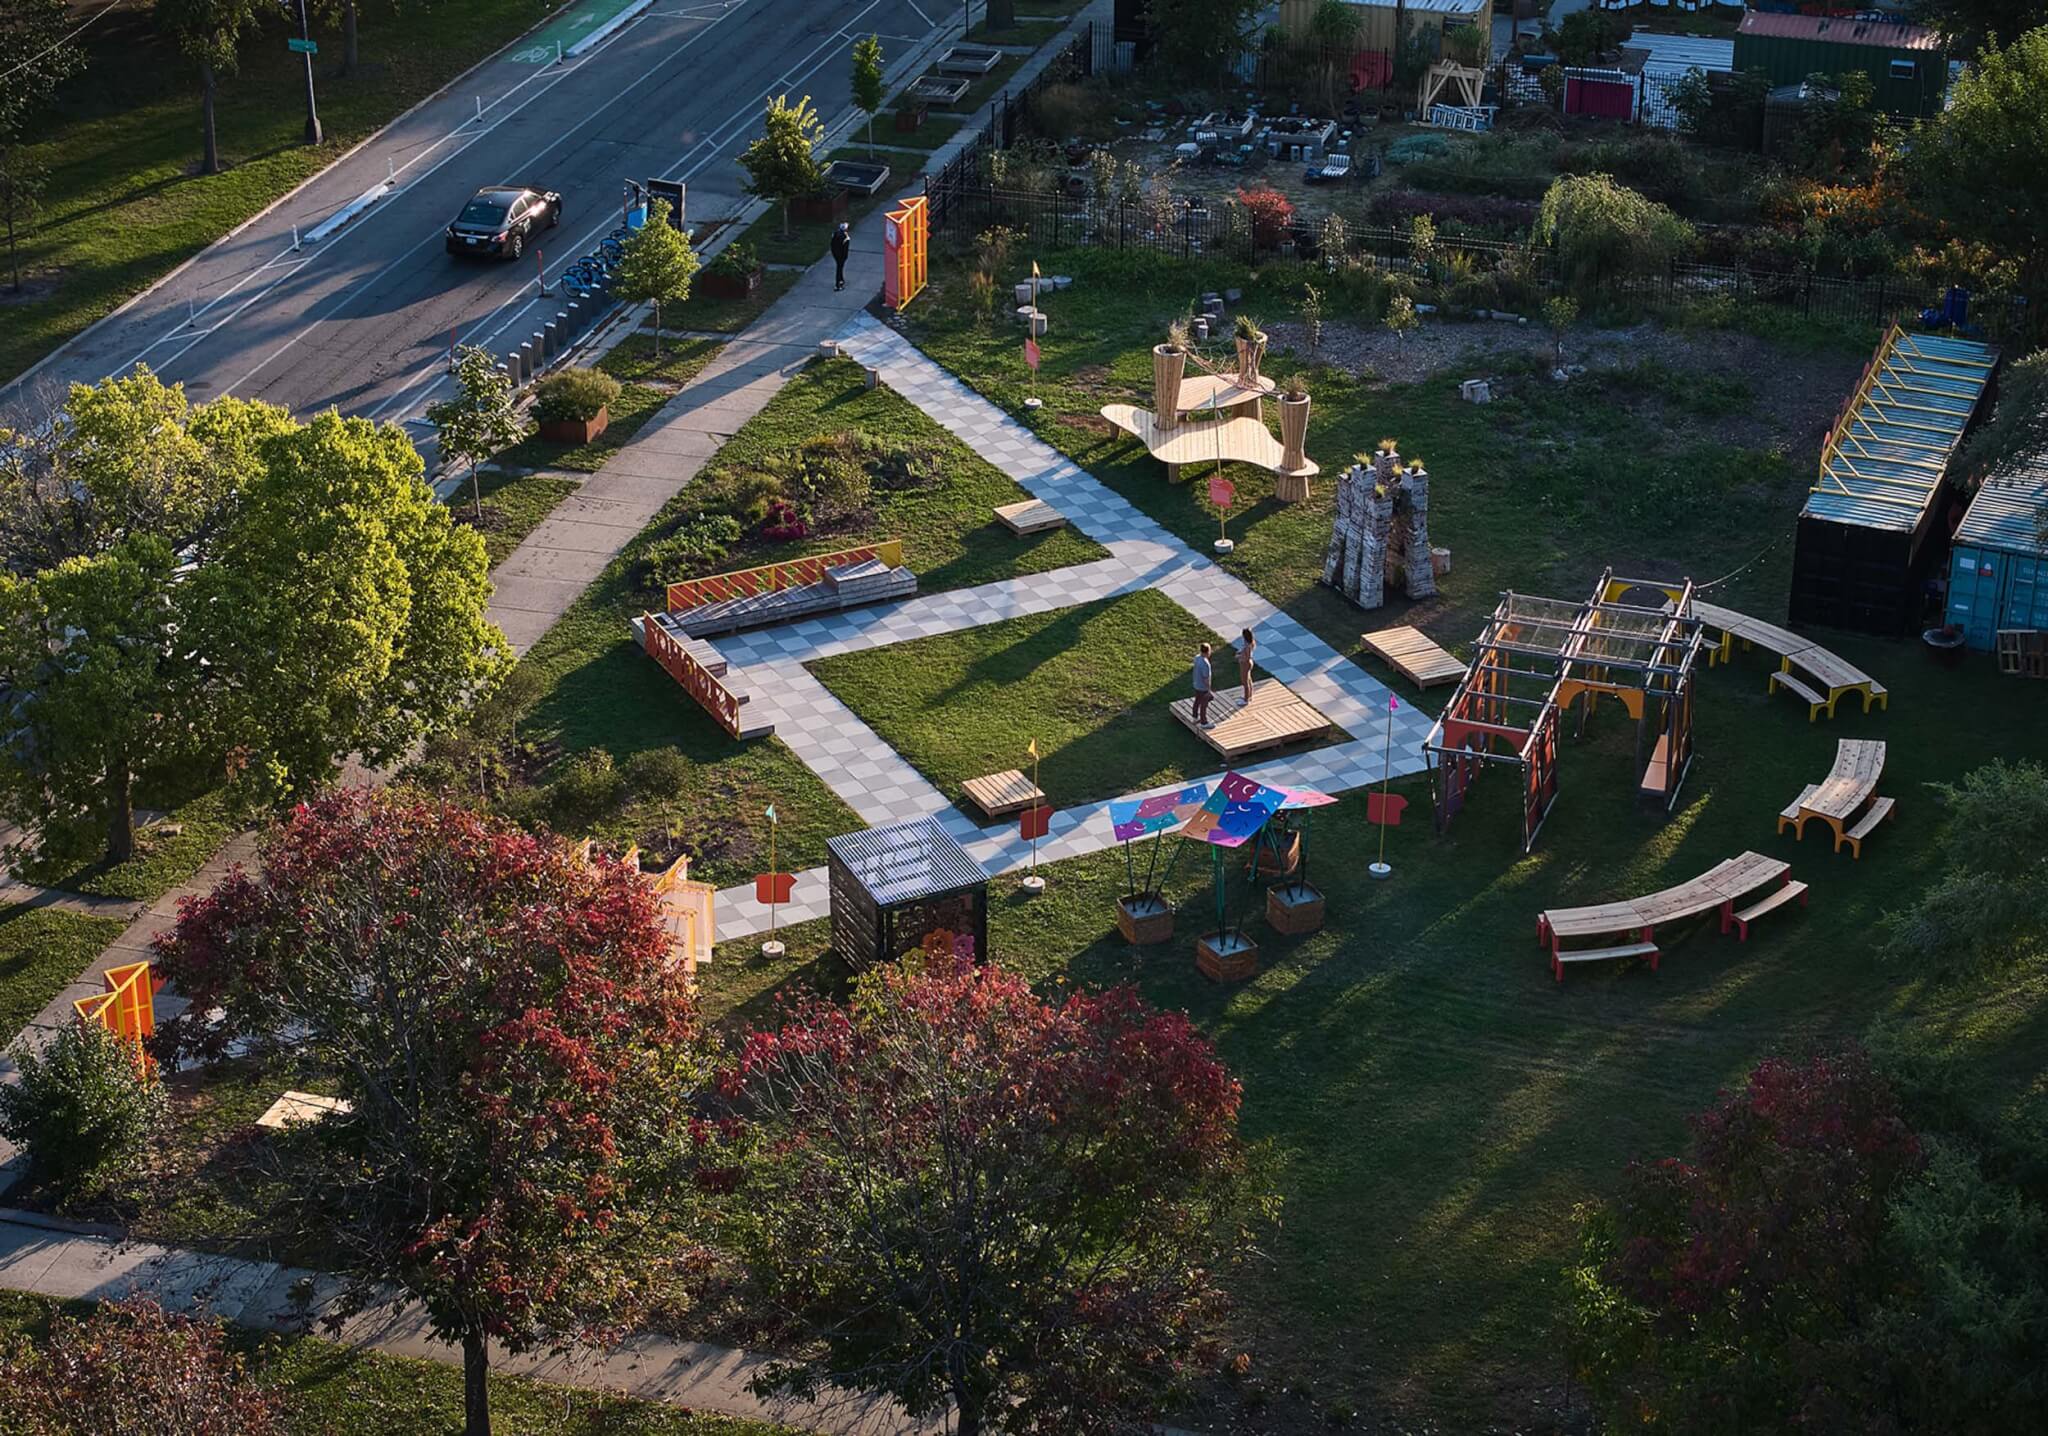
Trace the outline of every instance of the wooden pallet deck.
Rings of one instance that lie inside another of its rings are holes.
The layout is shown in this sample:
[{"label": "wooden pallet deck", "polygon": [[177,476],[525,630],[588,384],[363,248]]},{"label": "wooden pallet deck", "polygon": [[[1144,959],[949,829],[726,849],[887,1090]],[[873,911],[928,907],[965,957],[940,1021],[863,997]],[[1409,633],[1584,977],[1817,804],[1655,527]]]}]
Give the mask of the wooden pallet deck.
[{"label": "wooden pallet deck", "polygon": [[967,797],[988,816],[994,818],[1018,812],[1042,802],[1046,795],[1019,770],[1009,770],[1000,773],[969,779],[962,784]]},{"label": "wooden pallet deck", "polygon": [[1245,703],[1238,688],[1216,691],[1210,707],[1211,725],[1204,729],[1194,721],[1192,695],[1170,704],[1174,717],[1227,759],[1233,761],[1246,754],[1320,738],[1333,727],[1331,721],[1275,679],[1256,680],[1250,704]]},{"label": "wooden pallet deck", "polygon": [[1065,515],[1044,501],[1036,498],[995,507],[994,514],[998,522],[1015,534],[1021,536],[1063,527],[1066,523]]},{"label": "wooden pallet deck", "polygon": [[1363,634],[1360,642],[1367,651],[1381,658],[1417,686],[1425,688],[1438,684],[1457,682],[1466,675],[1467,666],[1413,627],[1402,625]]}]

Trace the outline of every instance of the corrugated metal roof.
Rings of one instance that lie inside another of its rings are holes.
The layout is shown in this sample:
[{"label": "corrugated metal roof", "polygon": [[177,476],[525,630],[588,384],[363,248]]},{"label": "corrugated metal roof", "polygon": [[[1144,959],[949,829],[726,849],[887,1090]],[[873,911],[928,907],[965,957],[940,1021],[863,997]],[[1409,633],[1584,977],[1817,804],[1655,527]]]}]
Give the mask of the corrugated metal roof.
[{"label": "corrugated metal roof", "polygon": [[2048,543],[2041,535],[2040,516],[2048,506],[2048,454],[2043,454],[2011,479],[1988,482],[1973,498],[1954,536],[1954,543],[2048,558]]},{"label": "corrugated metal roof", "polygon": [[828,838],[828,848],[851,872],[879,905],[885,906],[950,892],[987,881],[986,872],[935,819],[927,818],[895,826],[862,831]]},{"label": "corrugated metal roof", "polygon": [[1744,36],[1809,40],[1901,50],[1936,52],[1941,49],[1940,37],[1931,28],[1905,23],[1751,10],[1746,12],[1736,32]]},{"label": "corrugated metal roof", "polygon": [[1894,325],[1882,343],[1822,450],[1819,481],[1810,494],[1801,515],[1859,527],[1908,532],[1915,530],[1942,483],[1946,467],[1984,392],[1997,358],[1996,349],[1975,341],[1908,333]]},{"label": "corrugated metal roof", "polygon": [[1648,51],[1650,64],[1687,69],[1696,68],[1706,73],[1730,71],[1733,67],[1733,41],[1727,38],[1664,34],[1637,30],[1625,43],[1628,48]]}]

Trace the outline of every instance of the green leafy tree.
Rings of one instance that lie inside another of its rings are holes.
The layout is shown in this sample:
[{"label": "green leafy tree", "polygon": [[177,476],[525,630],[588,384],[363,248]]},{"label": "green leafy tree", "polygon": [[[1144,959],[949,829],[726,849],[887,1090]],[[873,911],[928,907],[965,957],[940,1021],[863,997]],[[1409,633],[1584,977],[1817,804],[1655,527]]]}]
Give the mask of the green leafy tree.
[{"label": "green leafy tree", "polygon": [[1584,292],[1596,292],[1606,281],[1634,274],[1656,273],[1690,249],[1695,239],[1691,227],[1667,209],[1604,174],[1561,176],[1551,183],[1540,206],[1534,227],[1536,241],[1553,246],[1569,280]]},{"label": "green leafy tree", "polygon": [[157,943],[162,970],[193,1006],[159,1033],[166,1050],[216,1055],[232,1044],[307,1052],[332,1073],[350,1109],[309,1125],[296,1140],[301,1181],[283,1183],[273,1228],[308,1235],[343,1254],[346,1308],[381,1299],[392,1285],[422,1306],[436,1334],[464,1348],[466,1436],[490,1436],[489,1341],[518,1353],[551,1343],[615,1338],[676,1280],[689,1256],[696,1094],[712,1076],[707,1047],[657,893],[635,867],[580,859],[567,844],[496,823],[458,806],[351,787],[302,805],[264,843],[260,875],[237,871],[206,896],[183,904],[177,926]]},{"label": "green leafy tree", "polygon": [[1916,0],[1908,7],[1913,18],[1941,32],[1949,40],[1951,55],[1969,58],[2001,36],[2019,35],[2041,23],[2043,13],[2038,0]]},{"label": "green leafy tree", "polygon": [[868,148],[871,158],[874,152],[873,129],[874,118],[885,100],[883,51],[878,36],[871,34],[868,38],[856,41],[851,52],[852,64],[852,102],[867,115]]},{"label": "green leafy tree", "polygon": [[701,264],[686,233],[666,221],[670,208],[664,199],[651,200],[646,223],[626,239],[614,282],[614,292],[629,303],[653,303],[655,310],[655,357],[659,357],[663,303],[683,303],[689,298],[693,279]]},{"label": "green leafy tree", "polygon": [[14,291],[23,289],[17,244],[31,234],[41,211],[41,196],[47,180],[47,171],[18,146],[0,146],[0,226],[4,226]]},{"label": "green leafy tree", "polygon": [[1917,133],[1904,169],[1916,208],[1948,225],[1961,236],[1987,245],[2018,265],[2021,291],[2035,298],[2029,312],[2037,334],[2047,325],[2040,296],[2048,295],[2048,189],[2048,25],[2030,30],[2006,47],[1985,49],[1954,85],[1948,108]]},{"label": "green leafy tree", "polygon": [[1167,66],[1188,76],[1207,80],[1216,78],[1250,42],[1253,20],[1262,7],[1260,0],[1145,0],[1145,15],[1158,55]]},{"label": "green leafy tree", "polygon": [[256,0],[155,0],[155,15],[186,57],[198,67],[201,80],[203,155],[202,172],[209,175],[221,172],[215,113],[219,77],[237,71],[239,43],[244,34],[255,26],[258,14]]},{"label": "green leafy tree", "polygon": [[1340,98],[1338,93],[1339,77],[1344,74],[1352,52],[1357,48],[1362,31],[1362,13],[1358,7],[1340,0],[1319,0],[1308,21],[1305,36],[1318,55],[1325,107],[1332,115],[1338,111]]},{"label": "green leafy tree", "polygon": [[1565,336],[1579,318],[1579,306],[1576,300],[1568,296],[1556,295],[1545,299],[1542,308],[1542,317],[1553,338],[1553,368],[1562,370],[1563,366],[1563,347]]},{"label": "green leafy tree", "polygon": [[2008,763],[2001,760],[1969,772],[1957,783],[1932,785],[1945,810],[1942,872],[1911,906],[1887,916],[1887,956],[1920,967],[1932,962],[1971,972],[2002,966],[2048,951],[2048,797],[2048,767],[2032,759]]},{"label": "green leafy tree", "polygon": [[764,132],[740,155],[740,163],[747,172],[746,193],[781,205],[784,237],[791,233],[790,203],[794,198],[816,192],[822,183],[822,171],[814,153],[824,134],[822,122],[807,96],[790,106],[786,94],[770,98],[764,116]]},{"label": "green leafy tree", "polygon": [[0,1087],[0,1135],[27,1151],[33,1179],[63,1201],[90,1196],[140,1161],[149,1142],[165,1122],[166,1106],[161,1085],[139,1072],[137,1047],[98,1023],[76,1022],[64,1025],[46,1045],[21,1044],[13,1052],[20,1080]]},{"label": "green leafy tree", "polygon": [[517,397],[508,377],[498,370],[494,355],[479,346],[464,345],[457,348],[454,377],[455,395],[428,407],[425,416],[435,428],[439,452],[444,462],[467,465],[472,490],[473,512],[480,521],[482,514],[477,465],[522,439],[526,427],[517,410]]},{"label": "green leafy tree", "polygon": [[48,102],[59,85],[85,67],[85,55],[70,36],[79,24],[66,0],[9,0],[0,7],[0,150],[8,146],[22,133],[26,120]]}]

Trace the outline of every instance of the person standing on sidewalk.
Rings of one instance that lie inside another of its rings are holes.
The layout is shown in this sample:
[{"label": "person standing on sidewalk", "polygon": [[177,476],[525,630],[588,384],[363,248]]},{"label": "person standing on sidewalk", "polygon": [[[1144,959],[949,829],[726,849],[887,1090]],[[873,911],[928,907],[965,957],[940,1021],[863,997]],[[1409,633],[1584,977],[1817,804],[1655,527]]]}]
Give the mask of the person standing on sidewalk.
[{"label": "person standing on sidewalk", "polygon": [[841,222],[836,226],[830,241],[830,252],[835,264],[835,290],[843,290],[845,286],[845,266],[850,253],[851,246],[849,225],[845,222]]},{"label": "person standing on sidewalk", "polygon": [[1237,654],[1244,702],[1248,707],[1252,698],[1256,640],[1252,630],[1248,627],[1241,632],[1242,642]]},{"label": "person standing on sidewalk", "polygon": [[1200,644],[1193,665],[1193,716],[1198,726],[1208,727],[1208,712],[1212,698],[1212,684],[1211,645],[1206,642]]}]

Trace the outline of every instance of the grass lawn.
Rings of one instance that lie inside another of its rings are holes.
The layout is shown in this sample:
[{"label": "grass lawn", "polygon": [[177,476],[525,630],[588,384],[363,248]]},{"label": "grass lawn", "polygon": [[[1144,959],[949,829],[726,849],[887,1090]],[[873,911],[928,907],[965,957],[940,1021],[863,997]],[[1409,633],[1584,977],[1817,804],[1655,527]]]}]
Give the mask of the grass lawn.
[{"label": "grass lawn", "polygon": [[467,484],[450,497],[449,505],[458,521],[480,527],[485,543],[488,561],[493,568],[509,556],[528,535],[545,520],[559,503],[581,486],[577,480],[546,473],[516,474],[483,468],[478,475],[483,517],[479,524],[475,517],[471,492]]},{"label": "grass lawn", "polygon": [[[319,1436],[338,1431],[375,1430],[383,1436],[448,1436],[463,1425],[463,1375],[461,1366],[364,1352],[313,1337],[275,1337],[231,1327],[229,1340],[249,1359],[256,1378],[286,1395],[289,1408],[283,1428],[294,1436]],[[494,1430],[502,1436],[753,1436],[771,1436],[794,1428],[682,1410],[603,1392],[494,1374],[490,1388]],[[82,1318],[89,1310],[87,1303],[60,1303],[16,1293],[0,1292],[0,1333],[21,1334],[34,1341],[46,1335],[51,1316],[59,1312]]]},{"label": "grass lawn", "polygon": [[590,443],[578,445],[554,443],[534,433],[497,457],[496,463],[510,469],[561,469],[594,473],[619,449],[692,377],[717,353],[722,343],[712,339],[672,337],[663,339],[660,359],[654,358],[652,334],[628,337],[599,360],[596,366],[618,378],[623,386],[619,400],[609,407],[609,422],[605,431]]},{"label": "grass lawn", "polygon": [[[792,219],[785,235],[783,211],[781,205],[772,205],[733,241],[752,245],[764,263],[810,265],[826,256],[831,235],[838,221],[827,220],[799,221]],[[874,196],[851,196],[845,219],[849,225],[857,227],[862,219],[891,195],[886,191]],[[899,175],[898,179],[915,177]]]},{"label": "grass lawn", "polygon": [[161,822],[137,829],[135,856],[120,864],[108,865],[96,857],[81,862],[76,855],[50,855],[18,869],[25,880],[60,890],[104,897],[144,901],[152,900],[188,881],[240,826],[223,795],[217,791],[201,795],[169,811]]},{"label": "grass lawn", "polygon": [[[1189,694],[1192,655],[1203,640],[1225,653],[1225,641],[1170,599],[1153,591],[1139,591],[1089,604],[813,662],[808,667],[835,694],[941,790],[957,797],[965,780],[1015,767],[1031,772],[1025,745],[1035,737],[1042,755],[1038,780],[1053,806],[1064,808],[1214,771],[1220,764],[1216,754],[1170,715],[1167,704]],[[1227,662],[1216,659],[1219,685]]]},{"label": "grass lawn", "polygon": [[243,41],[238,71],[221,79],[216,109],[224,173],[202,176],[198,73],[161,34],[144,5],[122,6],[84,34],[89,66],[61,91],[54,109],[30,123],[28,156],[49,170],[41,227],[21,248],[29,294],[24,301],[0,293],[0,383],[5,381],[303,181],[392,117],[544,17],[545,10],[529,0],[469,0],[468,4],[364,12],[360,34],[361,67],[351,76],[339,75],[341,48],[336,30],[315,21],[322,50],[314,68],[325,143],[309,148],[302,145],[304,68],[283,42],[298,29],[270,10]]},{"label": "grass lawn", "polygon": [[52,999],[76,979],[122,931],[126,925],[117,918],[83,915],[59,910],[16,905],[0,913],[0,1050]]},{"label": "grass lawn", "polygon": [[[793,286],[800,275],[795,271],[769,270],[763,274],[761,283],[752,295],[740,299],[716,298],[696,292],[681,305],[664,305],[662,317],[664,334],[680,331],[738,334]],[[653,321],[651,313],[643,323],[641,333],[652,336]]]},{"label": "grass lawn", "polygon": [[1031,19],[1019,17],[1014,24],[992,29],[987,19],[977,22],[967,34],[968,39],[975,42],[999,45],[1028,45],[1034,48],[1060,33],[1069,22],[1064,18],[1044,19]]}]

